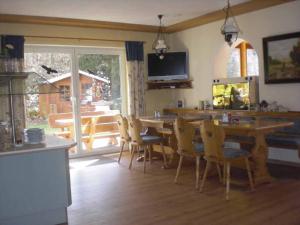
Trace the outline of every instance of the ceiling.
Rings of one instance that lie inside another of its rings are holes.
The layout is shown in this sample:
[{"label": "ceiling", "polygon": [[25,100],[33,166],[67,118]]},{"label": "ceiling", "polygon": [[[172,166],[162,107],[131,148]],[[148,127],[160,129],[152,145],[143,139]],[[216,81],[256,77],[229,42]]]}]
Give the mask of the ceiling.
[{"label": "ceiling", "polygon": [[[0,0],[0,14],[10,14],[34,16],[40,16],[66,18],[102,21],[117,22],[134,24],[153,25],[158,25],[157,14],[164,14],[163,25],[168,26],[215,11],[222,9],[227,4],[227,0]],[[241,4],[239,3],[249,2],[249,0],[230,0],[231,5]]]}]

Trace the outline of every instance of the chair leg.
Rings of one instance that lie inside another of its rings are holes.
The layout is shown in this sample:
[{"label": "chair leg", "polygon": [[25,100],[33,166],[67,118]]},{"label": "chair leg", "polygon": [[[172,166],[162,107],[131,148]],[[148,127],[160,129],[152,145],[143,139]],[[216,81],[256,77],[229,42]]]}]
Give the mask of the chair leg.
[{"label": "chair leg", "polygon": [[144,166],[143,171],[145,174],[146,170],[146,164],[147,158],[148,146],[145,146],[144,149],[144,161],[143,165],[144,163],[143,168]]},{"label": "chair leg", "polygon": [[120,162],[124,148],[125,142],[123,141],[121,141],[121,147],[119,156],[118,161],[119,164]]},{"label": "chair leg", "polygon": [[252,192],[254,189],[254,185],[252,176],[250,167],[248,158],[245,158],[245,161],[248,175],[250,186]]},{"label": "chair leg", "polygon": [[152,164],[152,147],[150,144],[148,147],[149,161],[149,163]]},{"label": "chair leg", "polygon": [[168,167],[166,155],[164,149],[163,143],[160,143],[160,145],[163,157],[164,164],[164,168],[167,168]]},{"label": "chair leg", "polygon": [[183,155],[180,155],[180,157],[177,169],[176,175],[174,181],[174,183],[177,183],[178,177],[180,173],[182,165],[183,159]]},{"label": "chair leg", "polygon": [[196,189],[199,189],[199,184],[200,170],[200,156],[197,156],[196,159]]},{"label": "chair leg", "polygon": [[226,170],[226,164],[227,163],[223,162],[223,185],[226,185],[226,179],[227,175]]},{"label": "chair leg", "polygon": [[226,200],[229,200],[230,182],[230,169],[231,165],[230,167],[230,162],[226,162]]},{"label": "chair leg", "polygon": [[222,176],[221,169],[219,163],[216,163],[217,170],[218,172],[219,181],[222,185],[223,182],[222,180]]},{"label": "chair leg", "polygon": [[131,158],[130,162],[129,167],[130,170],[132,166],[132,162],[134,157],[135,151],[137,146],[133,145],[132,146]]},{"label": "chair leg", "polygon": [[208,160],[207,161],[204,173],[201,184],[199,191],[202,192],[203,190],[204,184],[206,180],[208,171],[210,167],[211,162]]}]

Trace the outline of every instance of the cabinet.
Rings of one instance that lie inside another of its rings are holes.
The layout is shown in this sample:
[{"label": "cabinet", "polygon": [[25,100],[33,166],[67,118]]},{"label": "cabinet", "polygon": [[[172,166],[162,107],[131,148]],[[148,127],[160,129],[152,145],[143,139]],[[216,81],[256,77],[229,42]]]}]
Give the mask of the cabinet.
[{"label": "cabinet", "polygon": [[147,88],[148,90],[155,89],[185,89],[192,88],[192,80],[169,80],[165,81],[147,81]]},{"label": "cabinet", "polygon": [[22,147],[12,148],[2,152],[0,150],[0,178],[1,182],[0,189],[0,225],[42,225],[67,224],[68,220],[67,215],[67,208],[71,203],[71,196],[70,181],[69,166],[68,149],[74,146],[75,142],[52,136],[46,136],[45,143],[36,145],[25,145]]}]

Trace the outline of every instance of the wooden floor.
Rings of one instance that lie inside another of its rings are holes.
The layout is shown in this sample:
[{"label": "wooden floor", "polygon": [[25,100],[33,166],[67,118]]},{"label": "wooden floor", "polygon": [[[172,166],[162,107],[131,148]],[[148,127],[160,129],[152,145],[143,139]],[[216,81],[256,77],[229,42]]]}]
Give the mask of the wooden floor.
[{"label": "wooden floor", "polygon": [[147,173],[143,174],[142,163],[134,162],[132,171],[128,170],[128,155],[122,158],[121,164],[116,163],[117,155],[111,158],[97,157],[82,160],[72,160],[71,178],[72,186],[72,205],[68,208],[69,225],[142,225],[146,224],[169,225],[268,225],[300,225],[300,176],[288,176],[292,173],[300,175],[300,168],[283,168],[279,166],[272,166],[271,169],[277,177],[273,183],[257,187],[255,192],[251,192],[246,188],[233,186],[230,195],[231,201],[224,201],[224,187],[219,184],[217,178],[209,178],[203,194],[194,190],[194,166],[183,167],[183,172],[179,178],[180,184],[173,184],[175,169],[161,169],[162,161],[155,161],[151,166],[147,164]]}]

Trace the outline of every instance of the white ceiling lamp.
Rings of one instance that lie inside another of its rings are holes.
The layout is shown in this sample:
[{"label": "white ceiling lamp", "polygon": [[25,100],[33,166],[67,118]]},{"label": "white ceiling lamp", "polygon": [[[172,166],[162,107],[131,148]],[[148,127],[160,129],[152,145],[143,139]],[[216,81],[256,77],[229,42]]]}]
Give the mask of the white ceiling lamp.
[{"label": "white ceiling lamp", "polygon": [[158,18],[160,23],[158,31],[157,36],[153,43],[152,48],[156,53],[161,60],[164,59],[164,54],[168,51],[169,47],[167,44],[165,36],[165,33],[163,32],[162,19],[163,15],[158,15]]},{"label": "white ceiling lamp", "polygon": [[241,31],[237,23],[230,7],[230,3],[229,0],[227,2],[227,6],[223,9],[226,15],[224,23],[221,28],[221,34],[224,35],[225,40],[228,44],[230,47],[237,39],[240,32],[241,34]]}]

